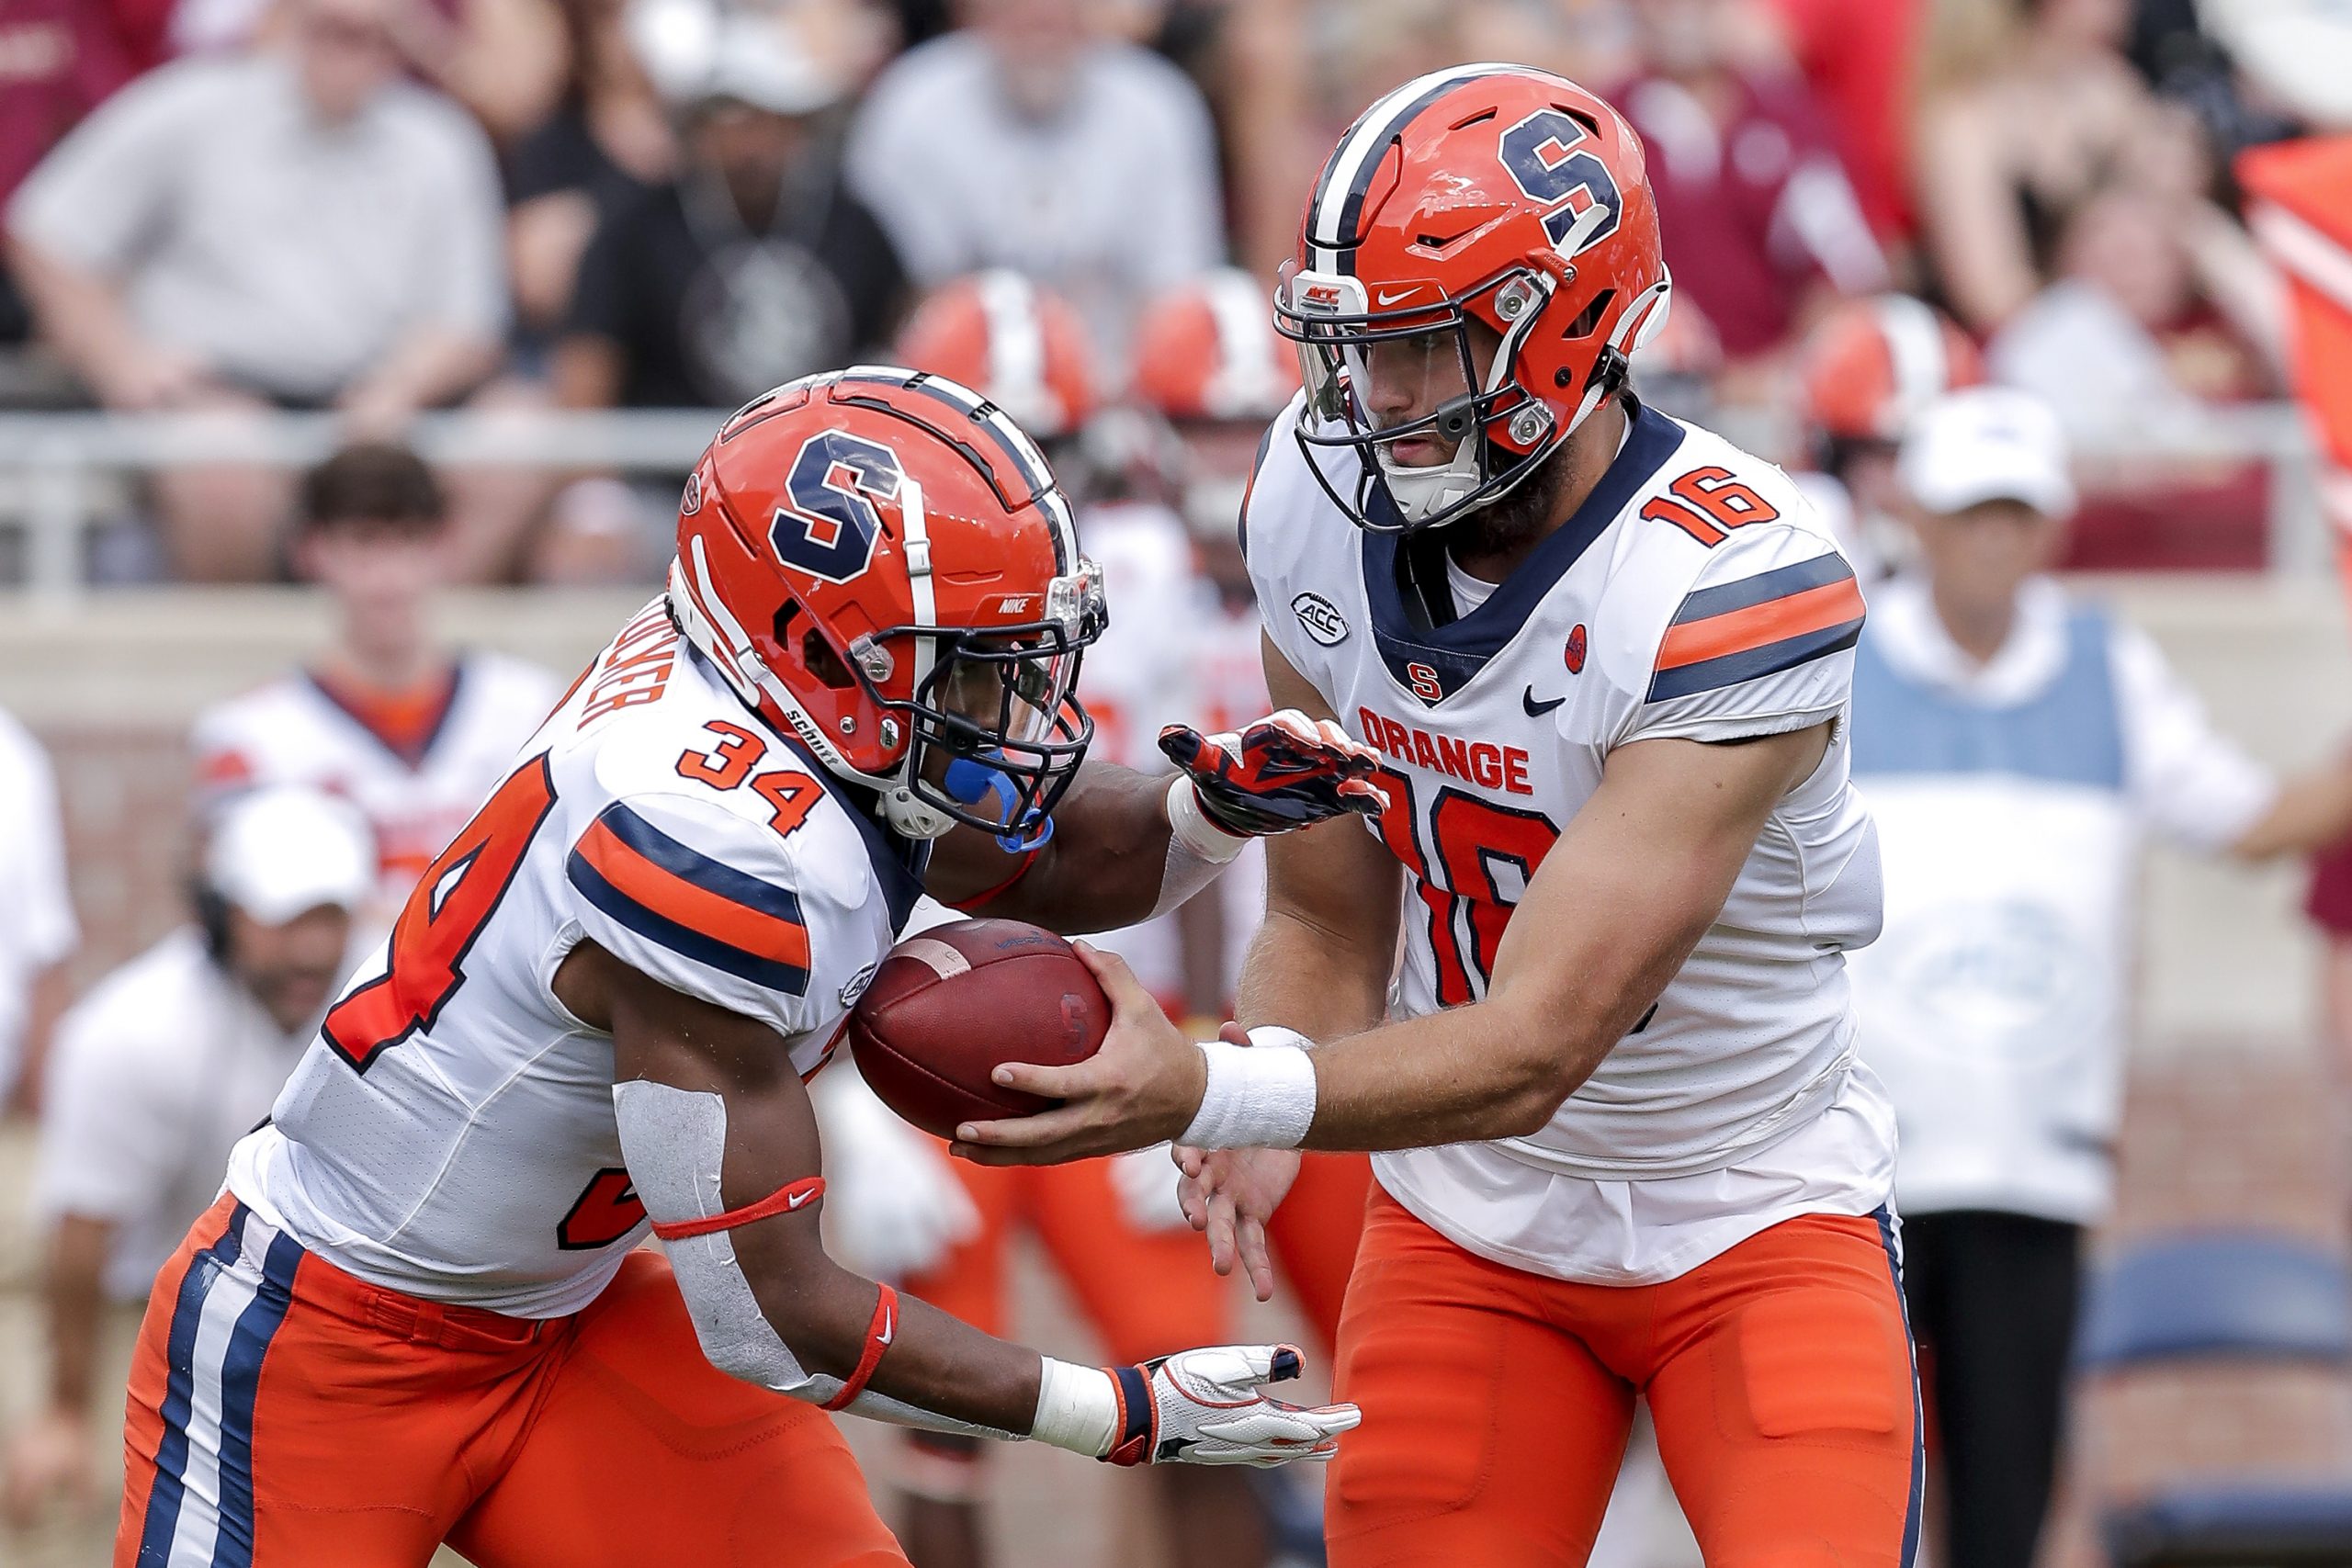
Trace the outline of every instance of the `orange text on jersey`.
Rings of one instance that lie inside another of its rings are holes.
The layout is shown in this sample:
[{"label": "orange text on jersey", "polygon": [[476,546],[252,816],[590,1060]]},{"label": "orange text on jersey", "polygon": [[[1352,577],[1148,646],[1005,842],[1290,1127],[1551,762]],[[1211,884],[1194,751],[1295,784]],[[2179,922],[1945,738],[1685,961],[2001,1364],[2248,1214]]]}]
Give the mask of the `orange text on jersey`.
[{"label": "orange text on jersey", "polygon": [[1360,726],[1366,743],[1396,760],[1434,773],[1446,774],[1482,788],[1525,795],[1533,793],[1528,773],[1529,753],[1525,749],[1438,736],[1363,708],[1359,710]]},{"label": "orange text on jersey", "polygon": [[582,725],[628,705],[656,701],[662,696],[674,664],[678,637],[664,607],[658,604],[624,628],[615,641],[602,668],[596,670],[581,716]]}]

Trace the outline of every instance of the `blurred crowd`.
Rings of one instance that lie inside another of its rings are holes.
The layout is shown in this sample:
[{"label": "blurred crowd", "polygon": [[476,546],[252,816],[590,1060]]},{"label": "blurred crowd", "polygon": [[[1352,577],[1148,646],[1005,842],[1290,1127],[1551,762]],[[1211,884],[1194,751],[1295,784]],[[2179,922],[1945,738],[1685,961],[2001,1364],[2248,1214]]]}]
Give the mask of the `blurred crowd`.
[{"label": "blurred crowd", "polygon": [[[40,1180],[51,1339],[38,1415],[5,1438],[8,1512],[91,1487],[101,1303],[134,1301],[282,1077],[353,945],[374,936],[554,698],[548,672],[442,645],[426,629],[447,582],[653,583],[670,548],[675,484],[659,476],[483,462],[428,468],[403,439],[425,410],[724,410],[798,375],[876,359],[953,375],[1005,407],[1048,448],[1109,579],[1114,629],[1085,668],[1102,755],[1147,767],[1162,720],[1222,729],[1264,710],[1256,610],[1231,527],[1261,434],[1299,384],[1266,299],[1317,166],[1355,112],[1400,81],[1464,59],[1525,60],[1601,89],[1642,133],[1677,289],[1667,332],[1635,364],[1641,394],[1672,412],[1760,421],[1874,583],[1866,694],[1891,740],[1856,765],[1894,825],[1946,858],[1860,972],[1881,1018],[1920,1017],[1876,1047],[1978,1154],[1977,1111],[2029,1145],[2106,1149],[2116,1127],[2136,848],[2147,831],[2251,861],[2325,843],[2352,811],[2346,773],[2276,782],[2228,748],[2140,637],[2062,600],[2048,567],[2251,567],[2265,558],[2269,473],[2245,459],[2154,456],[2215,410],[2290,391],[2290,298],[2246,222],[2248,151],[2352,124],[2352,34],[2278,0],[0,0],[0,405],[339,417],[342,450],[311,469],[212,460],[156,470],[100,567],[118,581],[315,581],[336,604],[336,635],[302,668],[200,717],[190,921],[62,1012],[74,933],[51,771],[32,739],[0,713],[0,1097],[47,1104]],[[2104,1151],[2044,1180],[1929,1177],[1904,1198],[1925,1262],[1913,1309],[1943,1347],[1953,1463],[1977,1456],[1991,1537],[1952,1543],[1954,1564],[2027,1562],[2046,1506],[2084,1234],[2108,1209]],[[854,1095],[838,1104],[841,1207],[876,1273],[920,1280],[954,1264],[1001,1312],[1001,1231],[1015,1216],[1072,1269],[1044,1200],[982,1190]],[[2014,874],[2102,890],[2082,998],[2041,1023],[2082,1059],[2075,1121],[2041,1128],[2046,1085],[1944,1081],[1975,1041],[1905,1064],[1902,1041],[1974,1022],[1944,987],[2037,983],[2061,966],[2041,930],[1973,931],[1961,893]],[[1215,897],[1115,942],[1179,1017],[1220,1017],[1261,897],[1247,862]],[[932,1447],[897,1472],[927,1566],[982,1561],[972,1455]],[[2022,770],[2060,795],[2046,843],[2014,831],[2031,801],[1951,760],[2011,733],[1979,712],[2016,715],[2018,745],[2113,743]],[[1281,1525],[1225,1496],[1183,1501],[1182,1561],[1262,1562]],[[1068,1211],[1193,1253],[1155,1163]],[[2339,854],[2312,907],[2339,935],[2338,1005],[2352,1040],[2352,854]],[[1306,1319],[1328,1336],[1353,1233],[1292,1272]],[[2030,1385],[2025,1409],[1969,1409],[1986,1366]],[[1109,1338],[1124,1282],[1072,1280]],[[2012,866],[1955,836],[1973,810]],[[2100,791],[2095,843],[2073,817],[2083,784]],[[2129,436],[2130,462],[2069,459]],[[2011,1313],[1973,1349],[1958,1334]]]},{"label": "blurred crowd", "polygon": [[[1786,408],[1808,331],[1838,299],[1898,289],[1943,308],[2002,379],[2040,392],[2080,435],[2162,432],[2211,406],[2282,391],[2283,294],[2239,221],[2238,154],[2336,117],[2346,42],[2300,6],[2207,0],[0,0],[0,189],[6,239],[0,341],[28,342],[6,395],[125,410],[334,410],[357,435],[395,435],[422,409],[727,408],[796,375],[894,354],[899,329],[927,294],[990,267],[1019,274],[1076,309],[1105,406],[1130,387],[1136,321],[1152,297],[1229,262],[1265,281],[1293,245],[1303,196],[1340,129],[1386,86],[1460,59],[1512,59],[1559,70],[1611,96],[1645,138],[1678,292],[1669,331],[1639,368],[1649,395],[1671,408]],[[668,497],[601,474],[469,464],[448,472],[458,572],[473,581],[631,579],[657,568]],[[236,581],[283,576],[292,481],[285,470],[216,463],[159,471],[102,575]],[[2256,467],[2173,462],[2103,474],[2075,547],[2090,565],[2249,565],[2261,558],[2265,476]]]}]

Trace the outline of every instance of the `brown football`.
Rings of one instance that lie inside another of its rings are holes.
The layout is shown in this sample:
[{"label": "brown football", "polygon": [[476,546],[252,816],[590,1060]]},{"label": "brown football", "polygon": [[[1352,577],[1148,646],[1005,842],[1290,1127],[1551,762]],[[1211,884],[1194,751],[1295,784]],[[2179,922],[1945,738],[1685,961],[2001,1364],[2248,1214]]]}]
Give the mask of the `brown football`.
[{"label": "brown football", "polygon": [[959,1122],[1033,1114],[1057,1102],[992,1084],[991,1071],[1004,1062],[1069,1065],[1092,1056],[1107,1033],[1112,1010],[1105,994],[1072,947],[1059,936],[1020,921],[975,919],[934,928],[899,942],[885,958],[850,1015],[849,1040],[860,1071],[878,1096],[908,1122],[951,1140]]}]

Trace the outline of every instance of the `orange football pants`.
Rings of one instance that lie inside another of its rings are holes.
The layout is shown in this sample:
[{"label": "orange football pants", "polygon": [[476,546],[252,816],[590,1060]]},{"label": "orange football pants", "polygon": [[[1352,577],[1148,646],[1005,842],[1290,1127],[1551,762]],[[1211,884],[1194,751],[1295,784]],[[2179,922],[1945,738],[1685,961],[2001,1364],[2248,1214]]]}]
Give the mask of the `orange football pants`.
[{"label": "orange football pants", "polygon": [[537,1322],[427,1302],[366,1284],[322,1261],[226,1195],[195,1226],[156,1281],[130,1377],[125,1484],[114,1568],[423,1568],[444,1540],[481,1568],[634,1568],[659,1563],[822,1568],[906,1568],[848,1450],[823,1412],[729,1378],[705,1359],[665,1259],[639,1250],[593,1303],[571,1317]]},{"label": "orange football pants", "polygon": [[1362,1405],[1363,1425],[1340,1441],[1326,1507],[1330,1568],[1417,1568],[1436,1563],[1581,1568],[1591,1550],[1623,1455],[1636,1394],[1648,1400],[1664,1463],[1710,1568],[1909,1568],[1917,1544],[1921,1473],[1919,1414],[1890,1222],[1881,1217],[1807,1216],[1775,1225],[1675,1280],[1644,1287],[1566,1283],[1486,1260],[1453,1244],[1376,1188],[1341,1325],[1337,1396]]}]

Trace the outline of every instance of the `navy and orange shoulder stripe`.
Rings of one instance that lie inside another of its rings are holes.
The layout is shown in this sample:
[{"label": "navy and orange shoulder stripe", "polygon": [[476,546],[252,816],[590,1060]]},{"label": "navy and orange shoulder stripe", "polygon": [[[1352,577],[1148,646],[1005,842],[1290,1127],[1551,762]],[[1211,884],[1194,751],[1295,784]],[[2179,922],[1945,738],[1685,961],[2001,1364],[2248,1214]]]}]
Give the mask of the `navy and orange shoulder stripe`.
[{"label": "navy and orange shoulder stripe", "polygon": [[666,834],[622,801],[605,807],[578,840],[567,861],[567,877],[582,897],[619,925],[688,959],[775,991],[795,996],[805,994],[809,979],[810,944],[796,893],[723,863]]},{"label": "navy and orange shoulder stripe", "polygon": [[1840,556],[1831,553],[1729,583],[1698,590],[1687,594],[1660,644],[1647,699],[1654,702],[1680,697],[1776,673],[1855,646],[1864,622],[1864,602],[1851,568]]}]

